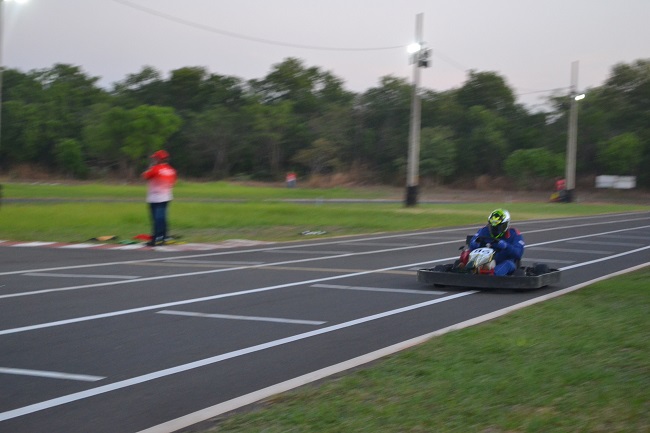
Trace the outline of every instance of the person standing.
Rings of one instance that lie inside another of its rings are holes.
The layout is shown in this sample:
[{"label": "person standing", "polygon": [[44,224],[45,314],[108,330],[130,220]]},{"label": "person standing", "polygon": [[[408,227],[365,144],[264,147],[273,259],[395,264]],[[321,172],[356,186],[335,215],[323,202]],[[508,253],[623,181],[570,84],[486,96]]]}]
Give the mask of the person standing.
[{"label": "person standing", "polygon": [[169,204],[173,198],[173,187],[177,179],[177,174],[175,169],[168,163],[169,157],[169,153],[164,150],[159,150],[151,155],[151,166],[141,175],[147,182],[147,195],[146,200],[149,205],[152,222],[152,238],[146,245],[151,246],[164,245],[167,234],[167,209]]}]

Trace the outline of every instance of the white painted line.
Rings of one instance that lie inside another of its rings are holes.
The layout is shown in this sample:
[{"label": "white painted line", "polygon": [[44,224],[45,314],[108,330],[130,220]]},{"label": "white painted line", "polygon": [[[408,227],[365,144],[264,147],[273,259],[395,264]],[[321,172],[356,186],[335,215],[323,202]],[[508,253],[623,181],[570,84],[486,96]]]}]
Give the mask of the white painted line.
[{"label": "white painted line", "polygon": [[317,336],[337,331],[372,321],[400,314],[474,294],[477,291],[467,291],[436,299],[360,318],[338,324],[291,336],[234,351],[165,369],[98,387],[52,399],[0,413],[0,422],[84,399],[180,373],[215,364],[227,360]]},{"label": "white painted line", "polygon": [[51,245],[58,243],[56,242],[30,242],[26,243],[22,243],[13,245],[15,247],[35,247]]},{"label": "white painted line", "polygon": [[197,264],[220,265],[258,265],[266,263],[264,262],[242,261],[224,261],[202,260],[193,260],[185,259],[179,260],[171,259],[169,260],[165,260],[164,263],[187,264]]},{"label": "white painted line", "polygon": [[636,235],[614,235],[607,234],[600,236],[605,238],[622,239],[627,239],[634,240],[638,241],[642,239],[639,235],[635,236]]},{"label": "white painted line", "polygon": [[588,250],[574,249],[560,248],[538,247],[534,247],[536,251],[546,251],[566,253],[594,254],[598,254],[602,255],[613,254],[613,251]]},{"label": "white painted line", "polygon": [[645,244],[637,244],[621,242],[599,241],[577,240],[573,240],[568,242],[570,243],[590,245],[603,245],[612,246],[635,247],[639,247]]},{"label": "white painted line", "polygon": [[263,251],[267,253],[296,254],[306,255],[307,254],[321,254],[325,255],[334,254],[350,254],[354,252],[350,251],[321,251],[299,250],[277,250],[269,250]]},{"label": "white painted line", "polygon": [[424,343],[436,337],[483,323],[506,315],[512,312],[577,290],[600,281],[647,267],[650,262],[605,276],[546,295],[477,317],[384,348],[295,378],[253,392],[192,413],[164,423],[142,430],[136,433],[168,433],[180,430],[195,424],[254,403],[270,397],[360,366],[376,360]]},{"label": "white painted line", "polygon": [[379,292],[402,293],[408,294],[431,295],[441,295],[447,292],[425,290],[411,290],[399,289],[381,288],[369,287],[349,286],[339,285],[319,284],[315,284],[310,287],[323,288],[344,290],[363,291]]},{"label": "white painted line", "polygon": [[169,310],[157,311],[158,314],[175,315],[193,317],[225,319],[233,320],[256,321],[293,324],[316,325],[321,325],[327,323],[323,321],[314,321],[279,318],[265,317],[247,316],[235,315],[215,314],[192,312]]},{"label": "white painted line", "polygon": [[[413,247],[419,244],[409,243],[388,243],[370,242],[366,242],[358,241],[360,242],[356,242],[350,243],[350,245],[357,246],[361,246],[384,247],[397,247],[399,246],[408,247],[410,246]],[[447,239],[445,240],[449,240],[451,239]]]},{"label": "white painted line", "polygon": [[49,371],[33,370],[10,368],[4,368],[0,367],[0,374],[19,375],[39,377],[68,380],[93,382],[102,380],[106,377],[97,376],[83,375]]},{"label": "white painted line", "polygon": [[574,263],[577,261],[573,260],[560,260],[554,259],[538,258],[524,257],[522,261],[522,262],[527,263],[556,263],[563,264],[561,263],[567,264]]},{"label": "white painted line", "polygon": [[84,274],[69,274],[47,273],[42,273],[34,272],[32,273],[28,273],[22,274],[23,276],[44,277],[52,277],[75,278],[90,278],[107,279],[130,280],[141,278],[138,276],[110,275]]},{"label": "white painted line", "polygon": [[77,244],[73,244],[61,246],[62,249],[79,249],[92,248],[105,245],[107,244],[99,243],[79,243]]},{"label": "white painted line", "polygon": [[593,264],[613,259],[640,252],[646,250],[650,249],[650,246],[640,248],[630,251],[623,252],[615,255],[601,258],[590,261],[567,266],[559,269],[561,271],[572,269]]}]

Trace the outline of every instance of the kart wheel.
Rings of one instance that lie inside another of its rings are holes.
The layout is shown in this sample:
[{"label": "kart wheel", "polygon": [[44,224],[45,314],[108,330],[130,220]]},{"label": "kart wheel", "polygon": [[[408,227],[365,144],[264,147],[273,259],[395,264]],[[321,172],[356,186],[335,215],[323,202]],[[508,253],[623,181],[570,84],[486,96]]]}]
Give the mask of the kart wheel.
[{"label": "kart wheel", "polygon": [[437,265],[433,267],[432,270],[436,272],[446,272],[446,267],[443,265]]},{"label": "kart wheel", "polygon": [[537,275],[540,275],[545,274],[549,272],[549,268],[548,265],[544,264],[535,264],[533,268],[533,272]]},{"label": "kart wheel", "polygon": [[526,272],[525,269],[520,267],[521,268],[518,268],[514,271],[513,276],[518,277],[524,277],[526,276]]}]

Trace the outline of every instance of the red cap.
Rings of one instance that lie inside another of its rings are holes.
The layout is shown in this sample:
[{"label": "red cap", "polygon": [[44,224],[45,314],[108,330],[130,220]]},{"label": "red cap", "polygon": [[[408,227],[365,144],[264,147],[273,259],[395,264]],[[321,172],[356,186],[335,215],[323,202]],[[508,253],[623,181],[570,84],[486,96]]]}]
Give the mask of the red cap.
[{"label": "red cap", "polygon": [[165,160],[169,158],[169,154],[167,151],[163,150],[159,150],[157,151],[151,155],[151,158],[155,159],[160,161]]}]

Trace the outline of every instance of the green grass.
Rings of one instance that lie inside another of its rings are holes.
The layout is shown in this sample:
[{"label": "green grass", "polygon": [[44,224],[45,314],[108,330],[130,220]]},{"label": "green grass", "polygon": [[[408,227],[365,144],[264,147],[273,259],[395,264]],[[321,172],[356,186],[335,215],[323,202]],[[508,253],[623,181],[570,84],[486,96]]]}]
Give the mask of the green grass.
[{"label": "green grass", "polygon": [[[305,238],[300,233],[307,231],[324,231],[330,236],[483,224],[488,213],[496,207],[507,206],[513,216],[515,222],[530,219],[648,210],[649,206],[604,204],[498,203],[437,204],[422,204],[408,209],[399,203],[332,203],[326,199],[371,199],[386,198],[389,193],[378,189],[321,189],[244,186],[222,182],[210,183],[180,182],[175,191],[176,198],[169,209],[170,232],[188,242],[212,242],[228,239],[244,239],[274,241],[284,241]],[[25,199],[25,202],[5,201],[0,210],[0,240],[79,242],[99,236],[114,235],[121,240],[130,240],[133,236],[150,231],[149,215],[144,200],[145,186],[86,184],[74,185],[4,184],[4,198]],[[310,203],[287,203],[285,199],[312,199]],[[35,199],[50,199],[50,201],[28,201]]]},{"label": "green grass", "polygon": [[[270,199],[319,199],[342,198],[364,198],[368,199],[379,198],[383,195],[380,189],[365,189],[331,188],[326,189],[312,188],[297,188],[289,189],[284,187],[258,186],[250,186],[225,182],[195,182],[179,181],[176,185],[174,191],[179,200],[238,200],[245,201],[249,200],[258,201]],[[129,184],[111,184],[89,183],[74,184],[56,183],[5,183],[4,188],[4,196],[8,198],[56,198],[79,199],[122,199],[143,200],[146,193],[146,187],[143,183]]]},{"label": "green grass", "polygon": [[321,385],[311,385],[270,398],[247,412],[220,419],[209,433],[288,432],[315,433],[380,432],[481,432],[485,433],[650,432],[650,298],[650,268],[597,284],[565,296],[515,312],[494,321],[448,334]]}]

